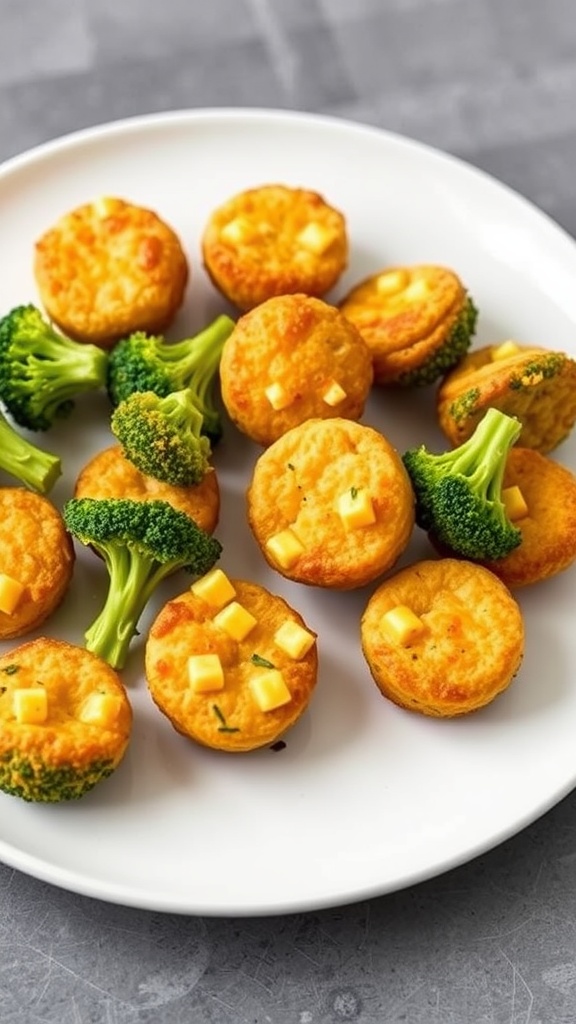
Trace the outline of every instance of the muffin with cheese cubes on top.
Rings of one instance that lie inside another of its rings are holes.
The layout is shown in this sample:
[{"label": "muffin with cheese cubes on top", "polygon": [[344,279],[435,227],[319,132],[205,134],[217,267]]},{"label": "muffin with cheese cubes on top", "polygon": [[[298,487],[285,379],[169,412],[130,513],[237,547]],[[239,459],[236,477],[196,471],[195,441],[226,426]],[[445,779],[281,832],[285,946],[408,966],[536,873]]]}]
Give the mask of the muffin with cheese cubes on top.
[{"label": "muffin with cheese cubes on top", "polygon": [[392,567],[409,542],[414,524],[414,496],[408,475],[397,451],[385,437],[372,428],[344,419],[334,418],[325,420],[308,420],[284,434],[261,455],[255,465],[247,494],[249,524],[265,558],[271,566],[284,576],[300,583],[338,589],[349,589],[365,585]]},{"label": "muffin with cheese cubes on top", "polygon": [[205,268],[217,289],[239,309],[246,311],[274,296],[300,292],[320,297],[331,289],[347,265],[348,243],[345,220],[342,214],[315,191],[278,184],[268,184],[243,191],[233,196],[212,212],[205,227],[201,243]]},{"label": "muffin with cheese cubes on top", "polygon": [[367,347],[357,330],[336,308],[319,299],[302,294],[278,296],[263,303],[240,318],[224,346],[220,367],[222,398],[228,414],[242,432],[258,443],[268,445],[288,430],[307,419],[338,416],[357,421],[361,416],[373,381],[372,360]]},{"label": "muffin with cheese cubes on top", "polygon": [[126,692],[116,672],[100,659],[85,649],[66,642],[41,636],[0,656],[0,790],[28,801],[52,803],[80,798],[115,771],[124,756],[131,735],[132,711]]},{"label": "muffin with cheese cubes on top", "polygon": [[508,687],[520,667],[524,651],[524,626],[520,607],[506,586],[488,569],[464,560],[446,558],[415,563],[386,579],[369,599],[361,621],[361,640],[363,652],[375,682],[383,695],[402,707],[434,717],[452,717],[473,711],[487,704]]},{"label": "muffin with cheese cubes on top", "polygon": [[153,700],[178,732],[203,745],[229,752],[243,752],[273,744],[298,720],[309,704],[317,679],[316,634],[307,628],[301,616],[282,599],[254,583],[230,578],[220,569],[214,569],[193,584],[189,590],[170,601],[162,608],[151,627],[146,645],[145,666],[148,687]]}]

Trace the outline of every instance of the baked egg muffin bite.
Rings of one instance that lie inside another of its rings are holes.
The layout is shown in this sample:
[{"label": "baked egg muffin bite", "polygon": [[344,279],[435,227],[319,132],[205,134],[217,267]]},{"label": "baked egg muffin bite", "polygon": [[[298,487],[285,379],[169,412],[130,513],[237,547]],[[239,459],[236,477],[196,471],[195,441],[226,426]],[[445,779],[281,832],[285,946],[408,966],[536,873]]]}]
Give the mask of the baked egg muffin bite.
[{"label": "baked egg muffin bite", "polygon": [[355,327],[334,307],[319,299],[302,294],[273,297],[242,316],[225,342],[220,365],[221,395],[227,412],[239,429],[257,443],[269,445],[289,429],[308,419],[340,417],[356,420],[361,417],[373,381],[372,360],[368,349]]},{"label": "baked egg muffin bite", "polygon": [[486,705],[507,688],[520,667],[524,651],[524,624],[519,606],[507,587],[488,569],[467,561],[447,558],[417,562],[386,579],[369,599],[361,620],[361,638],[362,650],[374,680],[383,695],[403,708],[436,717],[451,717],[468,713]]},{"label": "baked egg muffin bite", "polygon": [[54,612],[64,598],[72,578],[74,562],[74,548],[70,537],[65,528],[61,514],[49,499],[25,488],[4,486],[0,491],[0,640],[21,636],[37,628]]},{"label": "baked egg muffin bite", "polygon": [[457,446],[470,436],[488,407],[492,406],[520,420],[523,426],[518,442],[519,446],[532,448],[544,454],[553,450],[568,436],[576,420],[576,361],[563,352],[522,345],[512,339],[500,343],[483,347],[468,353],[458,365],[445,376],[438,389],[437,408],[440,427],[448,439]]},{"label": "baked egg muffin bite", "polygon": [[212,212],[205,227],[201,243],[205,268],[216,288],[239,309],[246,311],[274,296],[301,292],[314,296],[322,296],[332,288],[347,265],[348,245],[345,218],[316,191],[279,184],[267,184],[240,192],[229,199]]},{"label": "baked egg muffin bite", "polygon": [[109,348],[120,338],[135,331],[160,332],[168,327],[182,303],[189,274],[188,262],[178,235],[156,212],[119,198],[105,196],[67,212],[37,240],[35,247],[34,273],[41,300],[50,318],[71,338]]},{"label": "baked egg muffin bite", "polygon": [[372,275],[352,288],[340,304],[341,311],[360,331],[373,356],[375,383],[383,385],[426,385],[435,381],[459,361],[469,348],[475,331],[478,311],[458,275],[449,268],[436,265],[422,264],[409,266],[392,266]]},{"label": "baked egg muffin bite", "polygon": [[178,732],[202,745],[228,752],[244,752],[273,744],[298,720],[308,706],[317,680],[316,634],[308,628],[300,615],[285,600],[253,582],[229,578],[219,567],[196,581],[189,590],[167,603],[161,610],[150,629],[145,649],[145,671],[151,697]]},{"label": "baked egg muffin bite", "polygon": [[315,586],[339,589],[351,589],[367,584],[392,567],[409,542],[414,524],[414,495],[407,472],[397,451],[385,437],[372,428],[344,419],[334,418],[327,420],[308,420],[286,433],[262,453],[255,465],[247,493],[248,520],[254,536],[270,566],[288,579]]},{"label": "baked egg muffin bite", "polygon": [[214,469],[208,471],[197,485],[184,486],[168,484],[146,475],[136,468],[133,463],[124,456],[120,445],[113,445],[96,453],[81,470],[75,483],[74,498],[128,498],[134,500],[167,501],[175,508],[187,514],[206,532],[212,534],[219,521],[220,497],[218,478]]},{"label": "baked egg muffin bite", "polygon": [[132,723],[132,709],[125,690],[116,672],[100,659],[83,648],[53,638],[41,637],[0,655],[0,790],[28,801],[41,802],[58,802],[80,798],[111,774],[121,762],[129,742]]}]

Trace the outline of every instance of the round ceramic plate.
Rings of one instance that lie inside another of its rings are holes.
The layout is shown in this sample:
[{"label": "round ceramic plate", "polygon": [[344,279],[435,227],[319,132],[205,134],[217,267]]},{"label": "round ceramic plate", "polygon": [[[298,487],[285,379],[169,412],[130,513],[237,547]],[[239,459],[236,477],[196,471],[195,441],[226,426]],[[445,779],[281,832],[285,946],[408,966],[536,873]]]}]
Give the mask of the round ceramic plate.
[{"label": "round ceramic plate", "polygon": [[[214,457],[222,492],[221,565],[229,575],[257,580],[289,600],[319,635],[320,676],[310,710],[285,738],[286,748],[233,756],[202,749],[177,734],[149,699],[142,670],[145,630],[163,601],[190,585],[185,575],[172,578],[147,609],[124,676],[135,711],[134,733],[127,757],[116,774],[79,802],[53,806],[31,805],[9,796],[0,796],[0,859],[25,872],[68,889],[118,903],[183,913],[249,915],[296,911],[349,902],[400,889],[462,863],[511,836],[551,807],[576,784],[576,681],[574,677],[573,570],[519,594],[528,634],[524,665],[509,690],[484,710],[457,720],[433,720],[398,709],[379,695],[360,652],[359,619],[372,588],[342,594],[288,583],[266,567],[246,525],[244,492],[259,450],[226,422],[224,438]],[[351,242],[351,264],[329,298],[335,302],[358,279],[389,264],[423,262],[447,263],[458,271],[481,310],[475,345],[510,339],[576,352],[576,245],[555,224],[510,190],[454,159],[383,131],[309,115],[258,111],[205,111],[146,117],[77,133],[8,162],[0,171],[0,311],[38,299],[31,268],[34,241],[62,212],[102,195],[117,195],[156,209],[179,232],[193,267],[186,302],[170,335],[185,337],[227,308],[203,272],[198,244],[212,208],[245,187],[276,181],[316,189],[345,213]],[[62,454],[65,473],[50,496],[61,507],[86,459],[111,441],[107,396],[100,393],[78,401],[72,417],[35,441]],[[382,430],[399,450],[423,442],[438,452],[448,446],[435,427],[434,388],[396,394],[375,389],[363,421]],[[103,565],[82,548],[70,594],[44,631],[80,644],[106,593]],[[434,554],[417,529],[401,564]],[[576,444],[570,438],[553,455],[576,470]]]}]

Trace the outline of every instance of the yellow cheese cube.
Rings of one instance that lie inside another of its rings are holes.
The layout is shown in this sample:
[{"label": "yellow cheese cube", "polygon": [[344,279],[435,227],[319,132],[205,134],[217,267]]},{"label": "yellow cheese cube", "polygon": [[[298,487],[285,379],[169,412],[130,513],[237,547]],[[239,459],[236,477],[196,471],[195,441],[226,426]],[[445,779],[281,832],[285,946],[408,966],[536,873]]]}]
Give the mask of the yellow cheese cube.
[{"label": "yellow cheese cube", "polygon": [[503,489],[501,496],[508,517],[512,522],[523,518],[528,515],[528,507],[521,490],[518,485],[514,485]]},{"label": "yellow cheese cube", "polygon": [[188,676],[191,687],[195,693],[208,693],[222,690],[224,686],[224,675],[223,668],[218,654],[193,655],[188,660]]},{"label": "yellow cheese cube", "polygon": [[346,392],[339,383],[335,381],[331,381],[326,387],[322,394],[322,398],[325,403],[330,406],[333,407],[343,401],[346,396]]},{"label": "yellow cheese cube", "polygon": [[214,608],[219,609],[223,607],[236,596],[236,592],[234,587],[224,572],[221,569],[217,568],[211,570],[206,574],[192,584],[191,589],[192,592]]},{"label": "yellow cheese cube", "polygon": [[379,293],[385,295],[391,295],[402,291],[408,283],[408,276],[405,270],[399,270],[395,271],[390,271],[380,274],[377,279],[376,286]]},{"label": "yellow cheese cube", "polygon": [[240,244],[250,242],[254,236],[253,228],[250,222],[245,218],[241,217],[237,217],[223,226],[220,232],[220,236],[223,241],[234,244]]},{"label": "yellow cheese cube", "polygon": [[376,521],[376,517],[371,496],[365,489],[357,489],[352,487],[338,498],[338,511],[343,524],[346,530],[351,530],[372,524]]},{"label": "yellow cheese cube", "polygon": [[106,196],[102,196],[95,200],[92,205],[92,208],[97,218],[104,219],[112,215],[118,206],[118,202],[116,198]]},{"label": "yellow cheese cube", "polygon": [[47,694],[44,687],[38,686],[37,687],[23,688],[15,689],[13,693],[13,709],[17,722],[21,724],[41,724],[46,721],[48,714],[48,709]]},{"label": "yellow cheese cube", "polygon": [[303,545],[292,529],[290,527],[269,538],[266,543],[266,548],[272,556],[283,568],[287,568],[291,567],[305,550]]},{"label": "yellow cheese cube", "polygon": [[429,287],[427,282],[421,278],[417,278],[408,285],[404,292],[404,298],[409,302],[418,302],[428,298],[429,292]]},{"label": "yellow cheese cube", "polygon": [[0,611],[11,616],[16,609],[24,592],[25,588],[21,583],[12,577],[6,574],[0,573]]},{"label": "yellow cheese cube", "polygon": [[326,252],[335,239],[334,232],[325,228],[324,226],[316,222],[309,222],[299,233],[297,237],[297,243],[304,248],[317,255],[321,255]]},{"label": "yellow cheese cube", "polygon": [[257,619],[245,608],[238,601],[233,601],[222,609],[213,619],[214,624],[225,631],[230,636],[237,641],[241,641],[247,636],[257,623]]},{"label": "yellow cheese cube", "polygon": [[381,626],[391,638],[403,646],[407,646],[425,631],[425,624],[408,606],[398,605],[386,612],[381,621]]},{"label": "yellow cheese cube", "polygon": [[96,692],[89,695],[82,707],[79,714],[79,720],[87,724],[104,725],[113,723],[117,717],[118,707],[118,700],[113,694]]},{"label": "yellow cheese cube", "polygon": [[500,359],[504,359],[517,354],[520,350],[518,344],[512,340],[508,340],[497,346],[493,347],[491,350],[491,358],[494,362]]},{"label": "yellow cheese cube", "polygon": [[280,382],[274,382],[265,389],[264,393],[270,404],[275,411],[279,411],[285,408],[291,404],[292,398]]},{"label": "yellow cheese cube", "polygon": [[254,699],[261,711],[267,712],[287,704],[292,698],[281,672],[277,669],[269,669],[262,672],[252,678],[249,683],[250,689]]},{"label": "yellow cheese cube", "polygon": [[315,641],[315,636],[296,622],[288,619],[280,626],[274,635],[274,642],[278,647],[295,660],[301,660],[313,645]]}]

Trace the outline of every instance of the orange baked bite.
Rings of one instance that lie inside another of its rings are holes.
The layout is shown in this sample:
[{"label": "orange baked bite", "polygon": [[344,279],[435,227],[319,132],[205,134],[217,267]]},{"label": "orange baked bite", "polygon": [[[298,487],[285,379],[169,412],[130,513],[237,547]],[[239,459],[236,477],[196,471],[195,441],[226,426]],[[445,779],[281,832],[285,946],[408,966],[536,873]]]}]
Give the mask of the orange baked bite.
[{"label": "orange baked bite", "polygon": [[521,345],[511,339],[501,343],[483,347],[468,353],[456,368],[446,375],[438,390],[437,405],[440,427],[453,445],[459,445],[471,435],[488,407],[492,406],[520,420],[524,426],[517,444],[546,453],[550,452],[568,436],[576,420],[576,361],[562,352]]},{"label": "orange baked bite", "polygon": [[9,487],[0,489],[0,640],[21,636],[35,629],[51,615],[63,600],[71,581],[74,563],[74,549],[59,512],[49,499],[24,488]]},{"label": "orange baked bite", "polygon": [[363,586],[390,568],[407,546],[414,525],[414,497],[409,478],[399,455],[389,441],[374,429],[343,419],[309,420],[287,432],[265,451],[256,462],[247,494],[249,523],[266,561],[282,575],[298,582],[324,587],[346,589]]},{"label": "orange baked bite", "polygon": [[434,717],[450,717],[471,712],[489,703],[509,685],[520,666],[524,650],[524,627],[520,608],[504,584],[487,569],[467,561],[448,558],[415,563],[384,581],[369,600],[361,620],[362,649],[373,677],[382,694],[401,707]]},{"label": "orange baked bite", "polygon": [[169,502],[173,507],[187,514],[206,532],[213,533],[218,523],[220,504],[219,485],[215,469],[207,472],[199,484],[190,486],[178,486],[164,483],[142,473],[125,457],[119,445],[113,445],[97,453],[82,469],[76,481],[74,493],[75,498],[128,498],[134,500],[161,500]]},{"label": "orange baked bite", "polygon": [[114,197],[105,197],[82,205],[65,214],[37,240],[35,248],[34,273],[42,302],[50,318],[71,338],[109,348],[118,339],[137,330],[153,333],[165,330],[173,319],[183,300],[189,273],[188,262],[180,240],[172,228],[154,211]]},{"label": "orange baked bite", "polygon": [[348,245],[344,216],[315,191],[278,184],[269,184],[243,191],[227,200],[211,214],[203,233],[202,249],[205,268],[218,290],[241,310],[248,310],[276,295],[301,292],[315,296],[322,296],[334,285],[347,265]]},{"label": "orange baked bite", "polygon": [[100,659],[83,648],[55,639],[40,637],[0,656],[0,789],[28,801],[55,802],[79,798],[114,772],[124,756],[131,734],[132,710],[125,690],[116,672]]},{"label": "orange baked bite", "polygon": [[371,355],[359,333],[336,308],[317,298],[296,294],[272,298],[241,317],[225,343],[220,365],[222,399],[229,415],[241,431],[258,443],[269,445],[288,430],[307,419],[341,417],[356,420],[361,417],[373,378]]},{"label": "orange baked bite", "polygon": [[168,602],[160,612],[150,629],[145,652],[146,677],[152,698],[177,731],[203,745],[229,752],[243,752],[272,744],[292,726],[307,708],[316,683],[317,673],[316,634],[307,628],[301,616],[282,599],[254,583],[230,578],[220,569],[215,569],[194,583],[189,591]]},{"label": "orange baked bite", "polygon": [[430,384],[458,362],[470,346],[476,325],[477,311],[458,275],[447,267],[424,264],[385,268],[353,287],[340,304],[341,311],[360,331],[373,356],[376,384],[417,385]]}]

